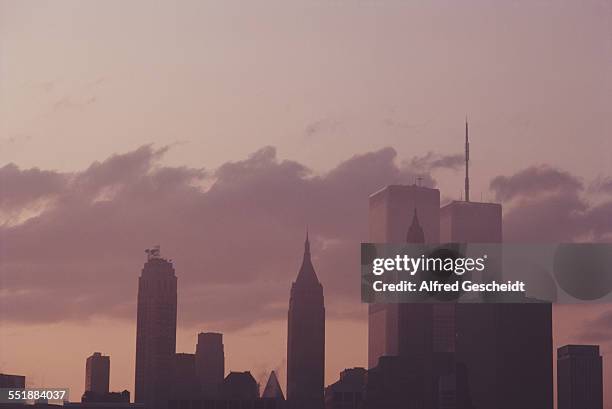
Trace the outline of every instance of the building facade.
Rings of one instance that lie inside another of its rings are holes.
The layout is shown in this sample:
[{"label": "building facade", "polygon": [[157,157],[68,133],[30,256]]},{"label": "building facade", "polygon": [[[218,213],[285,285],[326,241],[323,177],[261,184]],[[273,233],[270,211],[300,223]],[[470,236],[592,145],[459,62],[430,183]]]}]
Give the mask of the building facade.
[{"label": "building facade", "polygon": [[302,264],[297,277],[291,288],[288,316],[287,376],[287,401],[292,409],[322,409],[324,405],[325,340],[325,313],[323,288],[318,279],[311,260],[310,245],[307,235]]},{"label": "building facade", "polygon": [[567,345],[557,349],[557,377],[558,409],[603,409],[603,391],[602,358],[599,351],[599,346],[593,345]]},{"label": "building facade", "polygon": [[4,374],[0,373],[0,388],[25,388],[26,380],[25,376],[18,375]]},{"label": "building facade", "polygon": [[177,279],[172,262],[161,257],[158,247],[146,251],[148,256],[139,279],[137,311],[136,360],[135,379],[135,403],[144,403],[147,409],[163,408],[167,407],[171,385],[171,375],[173,370],[176,347],[177,287]]},{"label": "building facade", "polygon": [[[475,407],[495,407],[501,409],[513,409],[519,407],[525,409],[551,409],[553,404],[552,304],[525,299],[523,303],[456,304],[455,309],[455,359],[466,367],[470,388],[470,397]],[[502,225],[502,209],[501,204],[460,201],[454,201],[440,209],[440,238],[442,242],[465,243],[499,243],[503,242]],[[503,278],[501,267],[488,265],[487,270],[490,280]],[[502,254],[490,256],[490,260],[501,260]]]},{"label": "building facade", "polygon": [[86,368],[85,391],[89,391],[102,395],[109,392],[110,364],[110,357],[102,355],[100,352],[95,352],[86,359]]},{"label": "building facade", "polygon": [[219,333],[203,333],[198,334],[198,339],[195,358],[196,366],[196,372],[202,396],[211,398],[219,395],[220,388],[225,376],[223,335]]}]

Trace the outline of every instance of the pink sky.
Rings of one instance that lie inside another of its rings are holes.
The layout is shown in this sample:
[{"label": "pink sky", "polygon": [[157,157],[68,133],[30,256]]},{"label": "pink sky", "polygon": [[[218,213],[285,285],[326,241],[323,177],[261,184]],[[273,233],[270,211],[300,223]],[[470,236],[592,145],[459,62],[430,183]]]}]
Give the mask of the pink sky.
[{"label": "pink sky", "polygon": [[[315,266],[327,291],[327,383],[335,381],[341,368],[366,364],[366,317],[352,276],[358,241],[367,239],[367,195],[387,183],[411,183],[418,174],[440,187],[444,199],[459,197],[463,179],[453,159],[462,149],[464,115],[470,117],[473,197],[504,201],[506,237],[516,240],[611,239],[612,153],[612,7],[608,1],[316,1],[220,2],[22,1],[0,0],[0,257],[0,371],[27,374],[32,384],[71,387],[75,401],[83,390],[85,357],[95,350],[111,354],[111,388],[133,390],[134,310],[137,277],[144,261],[143,249],[156,243],[175,262],[179,281],[179,352],[193,352],[198,330],[224,331],[228,369],[251,369],[257,377],[278,367],[283,378],[288,290],[300,264],[304,225],[311,225]],[[612,327],[603,308],[557,311],[556,342],[602,342],[604,352],[612,351]],[[223,300],[237,293],[244,303],[234,308]],[[245,255],[232,269],[223,269],[237,254]],[[606,377],[612,380],[612,367],[607,360]],[[221,304],[226,314],[214,316]]]}]

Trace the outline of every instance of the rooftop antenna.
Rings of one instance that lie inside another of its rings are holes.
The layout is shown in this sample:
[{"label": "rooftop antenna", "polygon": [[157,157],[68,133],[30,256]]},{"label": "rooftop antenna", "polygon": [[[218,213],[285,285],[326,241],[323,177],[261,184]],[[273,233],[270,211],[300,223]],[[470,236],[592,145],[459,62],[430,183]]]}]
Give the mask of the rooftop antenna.
[{"label": "rooftop antenna", "polygon": [[147,249],[145,249],[145,253],[147,254],[147,260],[155,259],[157,258],[161,258],[160,247],[160,245],[156,245],[151,248]]},{"label": "rooftop antenna", "polygon": [[469,192],[469,149],[468,126],[468,122],[466,114],[465,125],[465,201],[468,202],[470,201]]}]

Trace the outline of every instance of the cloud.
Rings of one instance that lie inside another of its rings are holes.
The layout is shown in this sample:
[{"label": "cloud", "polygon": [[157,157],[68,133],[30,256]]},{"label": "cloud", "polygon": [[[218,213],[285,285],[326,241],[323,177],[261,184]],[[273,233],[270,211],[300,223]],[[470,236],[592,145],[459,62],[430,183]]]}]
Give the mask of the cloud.
[{"label": "cloud", "polygon": [[498,176],[492,179],[490,186],[498,200],[504,202],[504,239],[508,241],[536,242],[585,241],[612,241],[612,201],[606,201],[593,203],[579,178],[565,171],[547,166],[534,166],[521,170],[510,176]]},{"label": "cloud", "polygon": [[606,177],[598,176],[589,186],[589,192],[596,194],[601,193],[612,194],[612,177]]},{"label": "cloud", "polygon": [[340,121],[336,119],[331,117],[320,119],[312,122],[306,125],[304,132],[307,137],[311,137],[323,133],[330,133],[337,130],[340,126]]},{"label": "cloud", "polygon": [[612,341],[612,310],[601,313],[598,317],[587,321],[582,324],[582,328],[579,337],[583,342],[600,343],[606,343]]},{"label": "cloud", "polygon": [[542,166],[532,166],[520,171],[509,177],[505,176],[496,176],[490,183],[490,189],[494,191],[497,200],[506,201],[514,199],[518,197],[531,197],[551,193],[557,193],[574,192],[582,190],[583,186],[580,180],[567,172],[544,165]]},{"label": "cloud", "polygon": [[[164,166],[161,162],[168,148],[156,149],[149,145],[92,164],[84,170],[67,175],[51,171],[21,170],[10,164],[4,174],[6,185],[23,194],[11,206],[26,203],[37,197],[54,196],[54,200],[37,215],[17,224],[1,226],[0,305],[3,320],[22,322],[55,322],[63,320],[85,320],[97,316],[134,319],[137,281],[144,262],[144,249],[160,243],[163,255],[173,259],[179,280],[179,322],[183,325],[214,324],[215,328],[241,327],[255,322],[285,318],[290,287],[301,263],[305,227],[309,225],[315,267],[325,288],[329,316],[352,316],[346,309],[347,301],[359,300],[359,282],[353,279],[358,269],[359,242],[367,239],[367,196],[389,183],[409,183],[421,174],[406,164],[398,164],[395,150],[388,148],[351,157],[325,174],[317,174],[298,162],[278,159],[274,147],[264,147],[244,160],[229,162],[210,172],[197,168]],[[425,185],[435,186],[432,176],[423,175]]]},{"label": "cloud", "polygon": [[424,171],[433,171],[439,169],[448,169],[455,170],[463,166],[465,159],[463,154],[440,155],[433,152],[428,152],[426,155],[412,158],[408,163],[408,166],[415,169],[420,169]]},{"label": "cloud", "polygon": [[14,213],[28,207],[41,200],[51,198],[61,193],[65,187],[67,182],[67,175],[51,171],[44,171],[37,168],[22,170],[14,164],[9,164],[0,168],[0,211],[6,215]]}]

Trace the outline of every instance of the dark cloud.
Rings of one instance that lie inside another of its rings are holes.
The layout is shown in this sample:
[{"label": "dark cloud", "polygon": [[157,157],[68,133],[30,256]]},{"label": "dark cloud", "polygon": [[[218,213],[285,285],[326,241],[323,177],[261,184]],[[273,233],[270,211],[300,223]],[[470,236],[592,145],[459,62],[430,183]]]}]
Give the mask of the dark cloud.
[{"label": "dark cloud", "polygon": [[[237,327],[258,321],[285,317],[290,285],[301,263],[305,227],[309,225],[315,266],[325,287],[329,316],[351,316],[351,312],[338,306],[354,303],[359,311],[358,263],[359,242],[367,239],[367,195],[390,183],[412,182],[418,173],[407,164],[397,165],[395,150],[388,148],[352,157],[325,174],[316,174],[299,162],[277,160],[275,148],[265,147],[244,160],[226,163],[211,173],[196,168],[162,166],[159,161],[167,150],[144,146],[134,151],[114,156],[68,176],[57,173],[11,168],[6,172],[7,186],[24,189],[23,198],[54,194],[56,199],[42,213],[19,224],[1,226],[0,307],[3,320],[52,322],[63,320],[84,320],[97,315],[133,319],[138,276],[144,262],[143,249],[160,243],[164,255],[173,259],[179,280],[179,321],[183,324],[214,323],[217,328]],[[424,185],[433,186],[436,181],[424,174]]]},{"label": "dark cloud", "polygon": [[421,169],[425,171],[431,171],[439,169],[450,169],[454,170],[463,166],[465,159],[463,154],[441,155],[429,151],[426,155],[412,158],[408,163],[409,166],[415,169]]},{"label": "dark cloud", "polygon": [[581,181],[576,177],[564,171],[547,166],[532,166],[518,172],[510,177],[504,176],[496,176],[490,183],[490,189],[494,191],[497,200],[502,201],[507,201],[522,197],[530,197],[539,196],[552,193],[571,193],[582,190],[583,186]]},{"label": "dark cloud", "polygon": [[504,240],[511,241],[534,242],[539,241],[550,242],[573,241],[612,241],[612,201],[592,203],[579,178],[565,171],[544,166],[526,168],[510,176],[497,176],[490,182],[490,188],[495,192],[496,198],[504,203]]},{"label": "dark cloud", "polygon": [[541,242],[559,242],[572,241],[581,235],[587,233],[587,226],[585,222],[585,214],[588,205],[576,194],[559,193],[554,195],[544,197],[538,200],[525,200],[509,208],[504,215],[504,239],[508,241]]},{"label": "dark cloud", "polygon": [[62,192],[67,182],[67,175],[51,171],[45,171],[35,168],[22,170],[12,163],[0,168],[0,211],[9,213],[27,206],[42,199],[50,198]]}]

